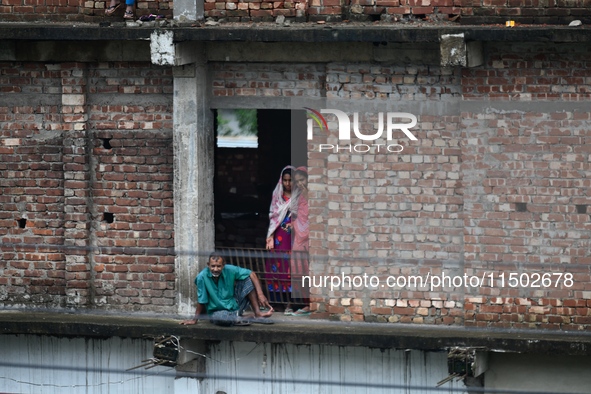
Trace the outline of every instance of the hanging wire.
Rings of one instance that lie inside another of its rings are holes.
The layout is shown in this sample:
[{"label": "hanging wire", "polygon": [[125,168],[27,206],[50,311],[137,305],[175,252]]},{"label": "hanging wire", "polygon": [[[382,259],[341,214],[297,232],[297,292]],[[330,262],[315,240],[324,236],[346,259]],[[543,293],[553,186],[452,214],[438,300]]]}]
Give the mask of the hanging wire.
[{"label": "hanging wire", "polygon": [[[188,250],[171,247],[158,247],[154,248],[134,247],[64,245],[12,242],[0,242],[0,251],[5,252],[28,252],[47,253],[90,252],[97,254],[112,255],[176,256],[190,256],[202,258],[206,258],[213,253],[226,257],[274,258],[273,252],[257,248],[221,248],[217,250]],[[328,254],[315,254],[310,256],[310,260],[318,263],[332,261],[356,263],[360,262],[370,265],[395,265],[413,266],[420,265],[425,266],[459,268],[469,267],[474,269],[488,267],[497,264],[504,267],[513,266],[524,268],[529,267],[571,269],[591,269],[591,265],[570,263],[566,264],[558,263],[530,262],[477,262],[444,259],[428,258],[367,257],[363,256],[335,256]]]},{"label": "hanging wire", "polygon": [[[298,385],[339,386],[348,388],[393,389],[447,393],[464,393],[468,391],[472,393],[497,394],[548,394],[548,391],[519,390],[505,389],[491,389],[480,387],[450,387],[442,388],[420,385],[407,385],[384,383],[367,383],[352,381],[343,381],[283,378],[274,378],[264,377],[265,384],[278,384],[285,383]],[[78,372],[87,372],[122,374],[130,374],[137,375],[136,377],[114,382],[106,382],[93,385],[76,385],[76,387],[88,387],[117,384],[122,384],[136,379],[150,377],[157,375],[161,377],[176,378],[180,377],[189,378],[245,382],[260,382],[262,378],[247,376],[214,374],[170,371],[170,369],[155,373],[150,373],[141,370],[129,371],[123,371],[112,369],[89,368],[64,366],[51,366],[36,364],[13,364],[0,362],[0,367],[6,367],[47,370]],[[0,379],[12,380],[18,383],[39,386],[47,386],[68,388],[72,385],[63,385],[43,384],[16,380],[12,378],[0,377]],[[561,394],[581,394],[575,392],[561,391]]]}]

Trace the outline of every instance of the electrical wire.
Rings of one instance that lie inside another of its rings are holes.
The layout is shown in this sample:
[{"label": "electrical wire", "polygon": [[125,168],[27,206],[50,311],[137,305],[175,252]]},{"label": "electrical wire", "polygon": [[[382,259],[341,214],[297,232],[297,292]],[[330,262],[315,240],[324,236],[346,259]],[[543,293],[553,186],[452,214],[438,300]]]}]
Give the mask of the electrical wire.
[{"label": "electrical wire", "polygon": [[[206,258],[214,252],[224,257],[260,259],[277,257],[276,253],[257,248],[220,248],[214,251],[205,251],[185,250],[172,247],[151,248],[137,247],[95,246],[65,245],[28,243],[0,242],[0,251],[5,252],[28,252],[32,251],[40,253],[72,252],[92,252],[97,254],[114,255],[127,255],[164,256],[190,256]],[[432,268],[447,267],[482,269],[492,267],[496,264],[502,265],[504,270],[512,266],[523,268],[527,267],[550,268],[554,267],[560,270],[578,268],[591,269],[590,264],[529,262],[477,262],[428,258],[367,257],[335,256],[316,254],[309,256],[311,262],[319,262],[334,261],[355,263],[360,262],[370,265],[394,264],[396,266],[415,266],[419,263]]]},{"label": "electrical wire", "polygon": [[[141,248],[119,247],[101,247],[10,243],[0,242],[0,250],[12,249],[16,251],[34,250],[39,252],[62,251],[91,251],[108,254],[121,254],[162,255],[208,257],[212,252],[186,251],[170,248]],[[461,392],[466,392],[469,388],[437,388],[425,386],[361,383],[353,382],[337,382],[325,380],[311,381],[307,379],[271,379],[265,378],[265,382],[276,383],[309,384],[339,386],[394,389],[413,389],[426,391]],[[381,263],[415,265],[419,262],[435,263],[461,268],[467,266],[474,269],[477,264],[457,261],[440,261],[432,259],[406,259],[383,258],[341,257],[324,255],[311,257],[314,261],[333,260],[370,263]],[[165,376],[179,376],[178,373],[170,373],[160,371],[133,377],[125,380],[105,382],[93,385],[84,385],[62,386],[19,381],[12,378],[0,376],[0,378],[18,383],[38,386],[69,387],[86,387],[106,385],[124,384],[130,381],[156,375]],[[61,369],[71,371],[123,373],[122,371],[112,370],[65,367],[60,367],[36,365],[0,363],[0,366],[23,368]],[[519,262],[503,263],[504,267],[513,265],[523,268],[528,266],[556,268],[564,269],[581,268],[590,269],[590,265],[576,264],[554,264]],[[259,381],[259,378],[219,375],[199,374],[183,372],[181,376],[222,380]],[[215,252],[223,256],[234,257],[265,258],[270,254],[261,250],[244,252],[234,251],[230,252],[222,250]],[[504,332],[515,333],[521,332],[528,333],[537,333],[541,330],[516,329],[508,328],[478,328],[464,327],[463,329],[470,331]],[[470,392],[475,392],[505,394],[537,394],[542,392],[517,390],[493,390],[484,388],[470,387]],[[177,337],[175,337],[180,348],[187,352],[206,358],[219,363],[231,363],[249,356],[259,345],[258,343],[245,355],[229,361],[218,360],[212,357],[181,347]],[[355,325],[380,324],[378,323],[359,323],[322,321],[317,324]],[[317,323],[307,320],[302,322],[290,320],[290,324],[313,324]],[[80,311],[76,310],[75,313],[97,314],[97,311]],[[589,332],[577,332],[576,336],[591,336]],[[412,325],[414,329],[431,328]],[[569,332],[562,332],[557,335],[569,336]],[[47,312],[46,307],[37,311]],[[4,308],[4,310],[23,310],[17,309]],[[130,316],[121,312],[120,316]],[[31,308],[27,308],[26,312],[31,312]],[[390,329],[393,324],[386,324]],[[57,310],[63,314],[63,309]],[[162,313],[157,315],[162,319]],[[118,315],[110,312],[109,315]],[[173,314],[174,319],[179,317]],[[495,264],[487,263],[492,266]]]},{"label": "electrical wire", "polygon": [[[548,394],[548,391],[517,390],[505,389],[489,389],[481,387],[451,387],[441,388],[429,386],[417,385],[407,385],[384,383],[373,383],[349,381],[314,380],[310,379],[275,378],[262,378],[249,376],[229,375],[215,375],[204,373],[182,372],[174,372],[167,370],[157,373],[157,375],[164,377],[176,378],[183,377],[188,378],[220,380],[248,382],[259,382],[263,380],[267,384],[279,384],[283,383],[299,385],[340,386],[347,388],[358,388],[416,390],[445,393],[464,393],[469,392],[473,393],[494,394]],[[150,377],[156,373],[148,373],[144,371],[123,371],[111,369],[88,368],[80,367],[51,366],[36,364],[13,364],[0,362],[0,367],[7,367],[81,372],[91,372],[141,375],[141,377]],[[43,385],[31,382],[19,381],[19,383],[35,385]],[[579,394],[581,393],[561,391],[561,394]],[[103,384],[120,384],[120,382],[106,382]],[[14,380],[12,378],[0,377],[0,379]],[[82,387],[91,387],[92,385],[82,385]],[[69,386],[57,386],[60,387],[71,387]]]},{"label": "electrical wire", "polygon": [[84,384],[62,385],[53,384],[45,383],[36,383],[24,381],[17,380],[13,378],[6,377],[0,376],[0,379],[8,380],[20,384],[24,384],[32,386],[41,387],[67,388],[96,387],[107,386],[121,384],[125,384],[131,381],[142,379],[147,377],[156,376],[162,374],[162,370],[157,372],[153,372],[146,376],[147,375],[138,376],[124,380],[103,382],[94,384]]}]

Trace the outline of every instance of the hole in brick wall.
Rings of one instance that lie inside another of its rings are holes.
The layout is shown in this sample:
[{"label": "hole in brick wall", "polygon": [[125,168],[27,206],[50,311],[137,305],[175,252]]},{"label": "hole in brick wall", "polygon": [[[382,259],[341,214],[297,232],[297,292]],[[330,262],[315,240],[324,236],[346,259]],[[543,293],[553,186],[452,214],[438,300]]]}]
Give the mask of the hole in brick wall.
[{"label": "hole in brick wall", "polygon": [[576,209],[578,214],[586,214],[587,212],[587,205],[583,204],[584,205],[576,205]]},{"label": "hole in brick wall", "polygon": [[378,21],[382,20],[381,19],[381,15],[379,14],[372,14],[370,15],[369,16],[369,20],[373,22]]},{"label": "hole in brick wall", "polygon": [[519,212],[527,212],[527,203],[516,203],[516,211]]},{"label": "hole in brick wall", "polygon": [[113,213],[109,213],[105,212],[103,215],[103,220],[108,223],[113,223],[114,221],[114,215]]},{"label": "hole in brick wall", "polygon": [[20,228],[25,228],[26,226],[27,220],[23,218],[22,219],[18,219],[17,221],[19,229]]},{"label": "hole in brick wall", "polygon": [[101,139],[103,143],[103,148],[108,150],[112,149],[112,146],[110,144],[110,140],[113,138],[101,138]]}]

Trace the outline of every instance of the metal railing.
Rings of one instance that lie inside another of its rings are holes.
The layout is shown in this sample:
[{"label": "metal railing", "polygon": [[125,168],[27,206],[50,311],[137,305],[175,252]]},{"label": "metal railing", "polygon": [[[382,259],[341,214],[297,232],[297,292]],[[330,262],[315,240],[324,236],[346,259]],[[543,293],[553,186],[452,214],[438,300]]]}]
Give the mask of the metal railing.
[{"label": "metal railing", "polygon": [[[264,294],[271,304],[277,304],[286,305],[305,297],[300,289],[297,285],[298,280],[300,283],[302,275],[308,275],[308,252],[304,251],[276,250],[269,250],[253,248],[218,248],[216,252],[223,256],[226,263],[249,269],[257,274],[262,286]],[[293,289],[295,284],[297,289]]]}]

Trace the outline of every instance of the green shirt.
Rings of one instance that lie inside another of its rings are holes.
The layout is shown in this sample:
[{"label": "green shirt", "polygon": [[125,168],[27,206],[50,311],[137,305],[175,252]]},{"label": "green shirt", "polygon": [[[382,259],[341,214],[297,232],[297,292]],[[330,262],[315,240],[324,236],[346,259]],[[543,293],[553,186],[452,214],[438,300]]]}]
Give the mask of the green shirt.
[{"label": "green shirt", "polygon": [[223,268],[217,284],[214,281],[210,269],[206,268],[198,274],[195,280],[197,288],[198,303],[205,305],[207,313],[210,314],[219,310],[224,310],[233,311],[238,310],[238,304],[235,297],[234,290],[235,284],[237,280],[243,280],[250,276],[251,271],[247,269],[228,264]]}]

